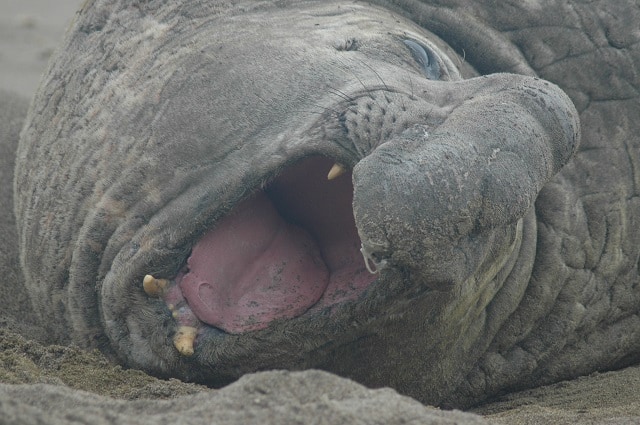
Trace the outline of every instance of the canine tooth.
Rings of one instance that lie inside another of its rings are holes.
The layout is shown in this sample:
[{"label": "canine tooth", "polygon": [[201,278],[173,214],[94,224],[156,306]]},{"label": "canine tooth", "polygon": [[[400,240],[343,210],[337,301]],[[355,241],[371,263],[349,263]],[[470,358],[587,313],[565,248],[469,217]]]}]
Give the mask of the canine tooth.
[{"label": "canine tooth", "polygon": [[194,354],[194,344],[196,336],[197,330],[195,327],[187,326],[180,326],[177,331],[174,337],[173,342],[175,347],[181,355],[190,356]]},{"label": "canine tooth", "polygon": [[332,180],[338,177],[346,172],[346,168],[342,165],[337,163],[335,163],[330,170],[327,176],[327,180]]},{"label": "canine tooth", "polygon": [[151,275],[146,275],[143,280],[143,288],[146,294],[150,296],[157,297],[163,295],[169,285],[169,281],[165,279],[157,279]]}]

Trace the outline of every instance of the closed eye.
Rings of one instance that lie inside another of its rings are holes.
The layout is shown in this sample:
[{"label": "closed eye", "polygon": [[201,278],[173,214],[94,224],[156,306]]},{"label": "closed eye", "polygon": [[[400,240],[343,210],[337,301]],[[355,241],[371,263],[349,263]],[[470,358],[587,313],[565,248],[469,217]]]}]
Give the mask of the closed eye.
[{"label": "closed eye", "polygon": [[418,64],[426,77],[431,80],[438,80],[441,76],[441,68],[437,57],[432,50],[413,40],[408,39],[403,41],[404,43],[409,49],[414,59]]}]

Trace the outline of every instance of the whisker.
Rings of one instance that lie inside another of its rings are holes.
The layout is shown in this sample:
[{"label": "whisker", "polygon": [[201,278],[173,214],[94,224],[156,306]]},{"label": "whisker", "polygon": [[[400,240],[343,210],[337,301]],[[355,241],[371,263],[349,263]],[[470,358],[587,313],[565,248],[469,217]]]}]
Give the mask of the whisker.
[{"label": "whisker", "polygon": [[350,74],[358,81],[365,91],[365,92],[369,94],[369,97],[373,100],[375,100],[371,94],[370,93],[371,91],[363,82],[354,71],[339,60],[337,61],[339,62],[344,66],[343,71],[346,70]]},{"label": "whisker", "polygon": [[[414,90],[413,81],[411,77],[412,76],[409,76],[410,86],[411,91],[410,95],[410,99],[412,100],[416,100],[416,98],[414,94]],[[406,110],[404,103],[403,104],[403,110]]]},{"label": "whisker", "polygon": [[312,105],[314,106],[325,110],[325,112],[332,112],[337,115],[339,116],[340,114],[339,112],[332,108],[331,108],[316,104]]},{"label": "whisker", "polygon": [[354,99],[350,96],[338,89],[334,88],[329,88],[329,92],[345,100],[352,102]]},{"label": "whisker", "polygon": [[382,83],[386,90],[390,92],[389,88],[376,70],[368,64],[366,62],[362,61],[363,64],[373,72]]}]

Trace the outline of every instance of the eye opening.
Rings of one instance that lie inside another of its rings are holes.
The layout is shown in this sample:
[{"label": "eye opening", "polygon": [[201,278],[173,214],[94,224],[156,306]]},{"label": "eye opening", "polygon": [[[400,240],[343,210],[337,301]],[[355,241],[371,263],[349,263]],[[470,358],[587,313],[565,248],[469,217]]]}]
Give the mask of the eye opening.
[{"label": "eye opening", "polygon": [[402,41],[409,49],[414,59],[419,65],[424,75],[431,80],[438,80],[441,76],[441,67],[437,56],[431,49],[416,41],[410,39],[406,39]]}]

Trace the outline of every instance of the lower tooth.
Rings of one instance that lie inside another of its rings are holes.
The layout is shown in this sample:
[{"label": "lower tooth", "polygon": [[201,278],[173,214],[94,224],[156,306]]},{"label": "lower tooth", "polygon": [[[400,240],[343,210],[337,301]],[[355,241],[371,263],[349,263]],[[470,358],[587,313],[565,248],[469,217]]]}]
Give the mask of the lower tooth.
[{"label": "lower tooth", "polygon": [[143,280],[143,288],[146,294],[153,297],[159,297],[163,295],[166,291],[169,285],[169,281],[165,279],[157,279],[151,275],[146,275]]},{"label": "lower tooth", "polygon": [[[197,320],[188,307],[167,303],[167,306],[173,318],[179,325],[173,339],[174,348],[182,355],[188,357],[194,355],[194,346],[197,333],[197,328],[189,325],[197,324]],[[145,293],[151,297],[162,297],[169,291],[171,282],[166,279],[157,279],[153,276],[149,274],[143,278],[143,288]]]},{"label": "lower tooth", "polygon": [[187,326],[180,326],[177,331],[173,339],[174,345],[180,354],[188,357],[194,354],[194,344],[196,336],[197,330],[195,327]]}]

